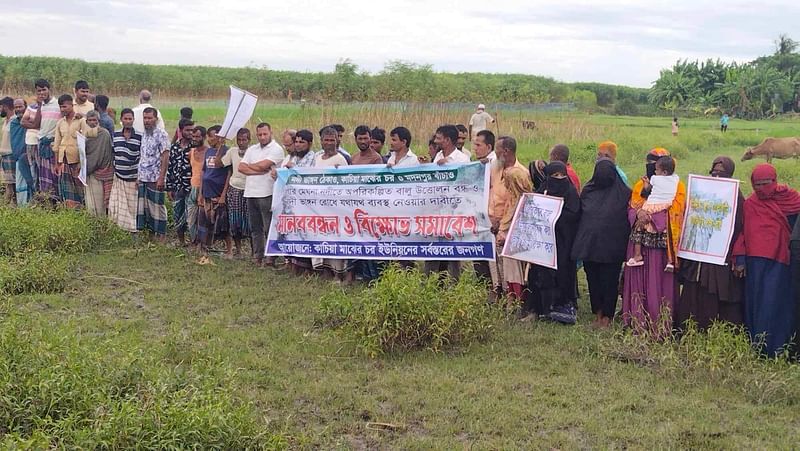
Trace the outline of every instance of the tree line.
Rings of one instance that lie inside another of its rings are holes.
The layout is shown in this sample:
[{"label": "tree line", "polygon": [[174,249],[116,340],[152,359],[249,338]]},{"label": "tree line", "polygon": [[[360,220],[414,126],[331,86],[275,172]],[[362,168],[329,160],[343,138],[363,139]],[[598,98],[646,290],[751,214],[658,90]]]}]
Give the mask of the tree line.
[{"label": "tree line", "polygon": [[233,68],[202,66],[156,65],[121,63],[99,63],[73,59],[49,57],[20,57],[0,56],[0,89],[4,92],[32,92],[34,79],[47,78],[57,91],[68,92],[76,80],[82,79],[91,82],[93,91],[119,95],[135,95],[139,89],[146,88],[161,95],[188,97],[224,97],[228,95],[228,85],[233,84],[265,98],[278,99],[290,97],[294,100],[321,101],[390,101],[500,103],[529,103],[572,102],[585,109],[611,106],[624,99],[631,104],[646,103],[648,90],[600,83],[563,83],[547,77],[521,74],[455,73],[435,72],[431,66],[401,61],[389,61],[380,73],[370,74],[349,60],[341,60],[331,72],[304,72],[273,70],[266,68]]},{"label": "tree line", "polygon": [[754,119],[774,116],[775,114],[800,110],[800,56],[798,42],[782,34],[775,42],[775,50],[773,54],[760,57],[748,63],[728,63],[710,59],[704,62],[680,60],[671,68],[662,70],[659,79],[655,81],[649,95],[650,102],[663,109],[674,111],[679,110],[699,112],[723,112],[740,117]]}]

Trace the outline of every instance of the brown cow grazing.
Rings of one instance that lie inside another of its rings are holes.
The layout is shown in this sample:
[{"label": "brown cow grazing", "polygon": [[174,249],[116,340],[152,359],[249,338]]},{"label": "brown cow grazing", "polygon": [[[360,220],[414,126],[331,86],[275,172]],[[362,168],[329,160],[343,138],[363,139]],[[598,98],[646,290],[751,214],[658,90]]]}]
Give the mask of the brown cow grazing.
[{"label": "brown cow grazing", "polygon": [[741,161],[746,161],[758,156],[765,157],[768,163],[774,158],[783,159],[800,157],[800,138],[788,138],[765,138],[759,145],[748,148],[742,157]]}]

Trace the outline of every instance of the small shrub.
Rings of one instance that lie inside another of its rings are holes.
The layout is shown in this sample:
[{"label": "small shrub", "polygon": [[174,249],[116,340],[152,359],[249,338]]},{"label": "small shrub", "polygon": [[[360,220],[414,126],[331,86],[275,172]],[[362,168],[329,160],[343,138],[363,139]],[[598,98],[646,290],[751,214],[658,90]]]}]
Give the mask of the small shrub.
[{"label": "small shrub", "polygon": [[764,358],[755,350],[760,344],[751,344],[749,336],[743,327],[724,322],[715,322],[705,331],[699,330],[696,324],[690,321],[686,325],[680,337],[661,334],[657,337],[644,328],[635,332],[630,329],[618,332],[612,340],[604,341],[602,345],[605,354],[611,358],[650,367],[657,371],[677,378],[694,380],[698,383],[711,384],[721,383],[743,391],[746,397],[756,403],[765,404],[778,402],[792,404],[800,403],[800,367],[791,361],[788,351],[774,358]]},{"label": "small shrub", "polygon": [[62,291],[66,285],[68,277],[68,262],[66,257],[37,251],[9,258],[0,255],[0,293],[12,294],[33,293],[50,293]]},{"label": "small shrub", "polygon": [[38,251],[67,254],[83,252],[101,246],[118,245],[130,242],[129,235],[106,219],[93,217],[82,211],[63,208],[48,210],[37,208],[24,208],[20,209],[0,208],[0,255],[13,256]]},{"label": "small shrub", "polygon": [[82,211],[60,208],[51,209],[33,208],[12,209],[0,207],[0,293],[14,294],[29,293],[49,293],[62,291],[65,286],[68,278],[70,264],[70,255],[104,247],[117,247],[131,243],[131,236],[106,219],[93,217]]},{"label": "small shrub", "polygon": [[362,291],[354,294],[338,291],[327,294],[321,299],[318,322],[322,326],[339,329],[346,338],[352,340],[360,351],[372,357],[386,353],[426,349],[438,352],[446,348],[465,345],[488,337],[503,316],[502,310],[486,304],[486,289],[471,273],[465,275],[456,283],[448,279],[443,282],[433,275],[429,277],[416,270],[405,270],[396,265],[391,265],[377,281]]},{"label": "small shrub", "polygon": [[10,314],[0,321],[0,447],[38,449],[271,449],[287,447],[284,438],[268,432],[255,418],[251,405],[235,399],[230,382],[234,375],[226,367],[206,361],[194,361],[190,367],[168,365],[156,358],[158,350],[138,348],[115,338],[100,339],[83,337],[77,324],[70,321],[57,325],[34,317]]},{"label": "small shrub", "polygon": [[625,98],[614,104],[614,115],[631,116],[636,116],[639,114],[639,110],[638,106],[635,101],[629,98]]}]

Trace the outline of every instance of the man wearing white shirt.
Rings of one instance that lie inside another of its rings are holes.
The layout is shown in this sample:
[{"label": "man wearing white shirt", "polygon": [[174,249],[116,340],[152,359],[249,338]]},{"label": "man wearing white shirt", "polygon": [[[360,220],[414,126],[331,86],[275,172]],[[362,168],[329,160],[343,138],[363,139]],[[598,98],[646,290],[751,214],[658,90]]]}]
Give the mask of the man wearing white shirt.
[{"label": "man wearing white shirt", "polygon": [[[248,148],[239,165],[239,172],[246,176],[244,194],[249,214],[254,262],[260,266],[263,261],[268,233],[272,217],[271,207],[275,180],[270,175],[271,169],[280,165],[285,157],[283,148],[272,139],[271,125],[262,122],[256,129],[258,143]],[[273,258],[268,258],[266,264],[272,266]]]},{"label": "man wearing white shirt", "polygon": [[[492,165],[497,159],[494,148],[495,144],[495,136],[490,130],[480,130],[473,141],[473,150],[477,160],[485,165]],[[494,299],[502,293],[502,284],[497,285],[493,282],[500,280],[497,265],[497,261],[474,261],[473,264],[474,271],[482,278],[488,286],[491,286],[490,296]]]},{"label": "man wearing white shirt", "polygon": [[485,164],[489,164],[497,159],[494,148],[495,144],[495,136],[490,130],[483,130],[478,133],[473,142],[473,148],[477,160]]},{"label": "man wearing white shirt", "polygon": [[447,164],[464,163],[470,163],[470,158],[456,148],[456,143],[458,139],[458,131],[455,125],[442,125],[436,131],[434,141],[439,150],[434,159],[434,163],[441,165]]},{"label": "man wearing white shirt", "polygon": [[[458,130],[455,125],[442,125],[436,131],[434,141],[436,146],[440,149],[434,159],[434,163],[441,165],[449,164],[468,163],[470,162],[469,158],[457,149],[455,145],[458,139]],[[461,271],[461,261],[424,261],[424,273],[429,274],[434,272],[439,273],[447,271],[452,279],[457,281],[460,277]]]},{"label": "man wearing white shirt", "polygon": [[391,153],[387,162],[387,166],[399,168],[416,166],[420,164],[417,156],[410,150],[411,140],[411,133],[406,127],[395,127],[390,133],[390,147]]},{"label": "man wearing white shirt", "polygon": [[480,131],[488,129],[490,124],[495,122],[495,120],[489,113],[485,112],[485,104],[479,104],[475,113],[471,117],[469,123],[469,135],[473,141]]},{"label": "man wearing white shirt", "polygon": [[[134,122],[133,127],[136,132],[140,134],[144,132],[143,113],[146,108],[154,108],[149,102],[151,101],[152,95],[148,90],[141,90],[139,97],[140,104],[136,107],[132,109],[134,113]],[[157,119],[158,117],[156,128],[166,131],[165,128],[165,124],[162,116],[156,108]]]}]

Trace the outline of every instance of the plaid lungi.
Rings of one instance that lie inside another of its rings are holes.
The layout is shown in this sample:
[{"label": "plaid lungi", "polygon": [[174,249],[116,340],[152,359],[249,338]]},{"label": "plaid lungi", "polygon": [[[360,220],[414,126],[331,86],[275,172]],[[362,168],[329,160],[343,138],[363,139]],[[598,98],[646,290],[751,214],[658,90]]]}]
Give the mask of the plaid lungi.
[{"label": "plaid lungi", "polygon": [[187,229],[187,198],[190,193],[183,191],[174,193],[173,210],[173,220],[175,229],[177,233],[184,233]]},{"label": "plaid lungi", "polygon": [[30,184],[30,173],[27,158],[24,154],[16,163],[16,195],[17,205],[20,207],[24,207],[29,203],[33,196],[33,188]]},{"label": "plaid lungi", "polygon": [[30,186],[33,192],[38,191],[38,186],[39,182],[38,177],[38,165],[37,161],[38,153],[38,145],[26,145],[27,160],[29,164],[29,169],[32,176],[32,186]]},{"label": "plaid lungi", "polygon": [[108,205],[114,177],[114,168],[111,166],[106,168],[96,170],[87,177],[87,185],[85,189],[86,197],[85,195],[86,206],[89,213],[96,216],[105,217],[107,212]]},{"label": "plaid lungi", "polygon": [[[219,239],[226,236],[229,228],[228,223],[228,216],[225,204],[217,204],[214,209],[199,208],[198,217],[197,238],[198,242],[208,245],[213,244],[214,239]],[[204,202],[211,203],[211,199],[206,198]]]},{"label": "plaid lungi", "polygon": [[0,156],[0,184],[16,184],[16,166],[15,162],[12,158],[12,154]]},{"label": "plaid lungi", "polygon": [[38,171],[39,191],[46,194],[52,199],[56,200],[59,198],[58,187],[58,181],[53,171],[56,163],[54,154],[51,145],[54,139],[50,138],[41,138],[35,154],[35,158]]},{"label": "plaid lungi", "polygon": [[247,203],[243,196],[245,191],[229,186],[226,196],[226,201],[229,223],[229,230],[232,237],[236,239],[249,238],[250,234],[249,219],[247,207]]},{"label": "plaid lungi", "polygon": [[137,229],[140,230],[150,229],[154,234],[161,235],[166,235],[167,223],[167,212],[165,204],[165,191],[160,191],[148,185],[147,183],[141,182],[138,189],[137,225]]},{"label": "plaid lungi", "polygon": [[77,178],[81,167],[78,162],[73,164],[65,164],[63,167],[63,172],[59,178],[59,192],[66,207],[71,208],[79,208],[83,204],[84,198],[84,184]]},{"label": "plaid lungi", "polygon": [[190,241],[192,243],[196,242],[197,237],[198,219],[198,207],[197,203],[198,201],[199,187],[192,187],[191,190],[186,198],[186,220],[188,228]]},{"label": "plaid lungi", "polygon": [[137,232],[137,227],[138,195],[137,181],[127,181],[114,177],[111,190],[108,211],[110,219],[121,228],[129,232]]},{"label": "plaid lungi", "polygon": [[53,168],[55,164],[55,159],[53,158],[48,159],[44,158],[40,158],[37,162],[38,168],[39,190],[53,198],[58,198],[58,186],[57,179],[53,171]]}]

